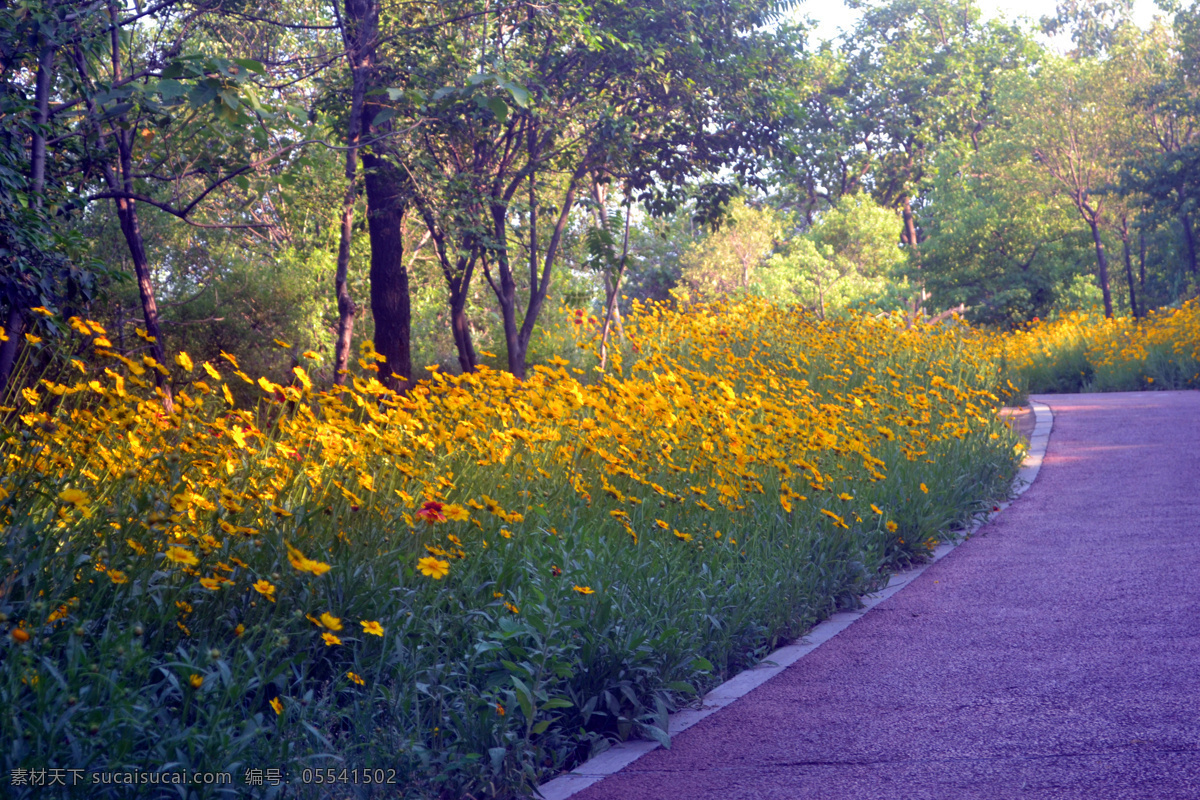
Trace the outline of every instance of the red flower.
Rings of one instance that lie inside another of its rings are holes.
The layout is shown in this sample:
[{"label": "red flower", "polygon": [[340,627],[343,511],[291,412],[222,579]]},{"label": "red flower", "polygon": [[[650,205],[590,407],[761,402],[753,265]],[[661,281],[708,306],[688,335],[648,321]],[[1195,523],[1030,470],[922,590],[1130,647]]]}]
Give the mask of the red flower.
[{"label": "red flower", "polygon": [[416,518],[425,520],[429,522],[443,522],[447,521],[447,517],[443,514],[443,504],[436,501],[426,501],[422,506],[420,510],[415,513]]},{"label": "red flower", "polygon": [[562,571],[557,565],[552,565],[551,570],[552,576],[557,577],[562,576]]}]

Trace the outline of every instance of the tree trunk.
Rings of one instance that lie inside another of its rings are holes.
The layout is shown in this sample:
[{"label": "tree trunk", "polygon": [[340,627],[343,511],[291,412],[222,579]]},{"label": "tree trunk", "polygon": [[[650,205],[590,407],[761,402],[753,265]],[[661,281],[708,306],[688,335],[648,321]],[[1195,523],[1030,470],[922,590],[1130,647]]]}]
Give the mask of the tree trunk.
[{"label": "tree trunk", "polygon": [[394,391],[405,392],[412,382],[411,341],[411,314],[408,266],[405,261],[403,224],[407,206],[404,190],[404,178],[397,168],[369,150],[363,153],[368,204],[368,222],[371,245],[370,276],[371,307],[375,326],[375,350],[385,358],[380,371],[382,382]]},{"label": "tree trunk", "polygon": [[8,383],[12,373],[20,347],[24,330],[24,318],[15,298],[10,300],[10,306],[6,320],[5,329],[7,340],[0,345],[0,401],[4,400]]},{"label": "tree trunk", "polygon": [[1132,260],[1128,226],[1125,220],[1122,220],[1121,236],[1122,240],[1125,270],[1129,289],[1131,313],[1135,319],[1140,316],[1137,303],[1135,282],[1132,265]]},{"label": "tree trunk", "polygon": [[348,185],[344,193],[337,263],[335,275],[335,290],[338,312],[338,325],[335,346],[334,371],[333,381],[335,385],[344,385],[347,377],[356,307],[350,295],[348,285],[348,275],[354,208],[356,198],[355,169],[350,163],[354,147],[347,151],[347,162]]},{"label": "tree trunk", "polygon": [[459,287],[450,287],[450,322],[462,372],[473,372],[477,365],[477,357],[473,344],[470,327],[465,311],[468,299],[468,291],[460,283]]},{"label": "tree trunk", "polygon": [[[529,297],[520,331],[518,335],[519,351],[520,376],[524,376],[524,366],[528,345],[543,303],[549,290],[552,270],[579,184],[585,173],[585,168],[582,164],[572,176],[566,190],[556,224],[542,260],[540,277],[537,272],[536,265],[531,262],[531,283]],[[510,364],[514,360],[510,354]]]},{"label": "tree trunk", "polygon": [[[369,72],[374,65],[374,48],[378,24],[378,8],[375,0],[345,0],[345,18],[338,17],[352,81],[351,105],[347,126],[347,144],[344,173],[348,185],[343,197],[335,286],[338,312],[338,327],[335,345],[334,380],[335,385],[344,385],[347,376],[355,315],[358,308],[349,294],[348,275],[353,227],[354,206],[357,198],[356,180],[360,141],[363,130],[364,101]],[[335,1],[335,12],[339,9]]]},{"label": "tree trunk", "polygon": [[[34,114],[31,141],[29,186],[31,195],[37,206],[41,208],[45,179],[46,144],[44,126],[49,117],[49,103],[55,48],[44,43],[39,52],[38,67],[35,79],[35,91]],[[20,351],[25,325],[24,311],[21,307],[22,299],[15,294],[8,299],[10,305],[5,326],[7,340],[0,345],[0,400],[3,397]]]},{"label": "tree trunk", "polygon": [[[1146,248],[1145,233],[1144,229],[1139,228],[1139,287],[1144,290],[1146,281]],[[1143,303],[1145,306],[1145,300],[1143,296]]]},{"label": "tree trunk", "polygon": [[906,194],[902,199],[902,215],[904,227],[903,237],[911,249],[913,267],[917,272],[917,281],[919,293],[919,298],[916,313],[923,314],[924,310],[923,304],[926,298],[925,283],[922,270],[917,232],[915,226],[915,216],[911,207],[910,199]]},{"label": "tree trunk", "polygon": [[[619,315],[617,299],[620,285],[626,268],[628,252],[629,234],[631,211],[631,195],[627,186],[627,202],[626,217],[623,238],[622,251],[617,272],[612,282],[612,289],[607,292],[605,317],[602,328],[600,350],[600,369],[605,370],[607,362],[607,344],[611,326],[615,318],[619,326]],[[609,282],[606,277],[605,284],[607,291]]]},{"label": "tree trunk", "polygon": [[1106,318],[1112,318],[1113,312],[1107,258],[1098,223],[1093,220],[1089,222],[1097,256],[1098,275],[1101,285]]},{"label": "tree trunk", "polygon": [[1188,257],[1188,262],[1189,270],[1193,277],[1197,276],[1197,257],[1195,240],[1191,223],[1190,216],[1186,213],[1180,213],[1179,218],[1183,231],[1186,252]]},{"label": "tree trunk", "polygon": [[[147,334],[155,340],[149,345],[152,356],[160,365],[167,366],[165,351],[149,263],[139,225],[134,201],[119,197],[116,201],[118,218],[133,264]],[[157,386],[162,393],[164,407],[169,413],[174,409],[170,386],[165,375],[158,370],[153,370]],[[131,180],[126,180],[126,191],[132,191]],[[122,156],[123,168],[128,159]],[[122,132],[117,132],[119,138]]]},{"label": "tree trunk", "polygon": [[[167,365],[165,351],[150,268],[138,220],[135,201],[124,196],[114,199],[120,226],[133,263],[147,333],[153,340],[150,345],[151,355],[165,369]],[[123,115],[113,122],[111,134],[117,148],[120,173],[119,181],[109,168],[105,170],[106,180],[111,189],[131,194],[134,188],[133,181],[132,149],[136,131],[133,125],[127,130],[121,127],[127,121]],[[120,32],[115,4],[110,3],[108,10],[111,24],[110,37],[112,79],[116,82],[121,79],[122,73],[120,58]],[[173,401],[168,377],[156,368],[153,373],[165,409],[169,414],[173,409]]]}]

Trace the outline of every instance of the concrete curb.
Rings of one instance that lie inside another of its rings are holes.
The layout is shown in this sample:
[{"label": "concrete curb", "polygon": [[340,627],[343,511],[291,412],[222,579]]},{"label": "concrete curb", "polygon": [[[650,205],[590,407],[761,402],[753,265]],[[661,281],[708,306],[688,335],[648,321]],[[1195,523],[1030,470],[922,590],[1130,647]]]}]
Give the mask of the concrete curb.
[{"label": "concrete curb", "polygon": [[[1030,402],[1036,421],[1027,455],[1013,482],[1013,499],[1000,503],[997,510],[981,515],[966,529],[953,532],[955,540],[942,543],[932,551],[929,561],[901,574],[893,575],[884,589],[861,598],[862,608],[835,614],[816,626],[798,642],[777,649],[757,665],[738,674],[705,695],[699,708],[687,708],[670,715],[668,729],[671,735],[678,734],[757,688],[844,630],[876,606],[901,590],[978,529],[993,519],[1029,488],[1041,469],[1054,418],[1048,405],[1034,401]],[[656,741],[630,740],[618,744],[564,774],[542,784],[536,793],[545,800],[564,800],[622,769],[660,746]]]}]

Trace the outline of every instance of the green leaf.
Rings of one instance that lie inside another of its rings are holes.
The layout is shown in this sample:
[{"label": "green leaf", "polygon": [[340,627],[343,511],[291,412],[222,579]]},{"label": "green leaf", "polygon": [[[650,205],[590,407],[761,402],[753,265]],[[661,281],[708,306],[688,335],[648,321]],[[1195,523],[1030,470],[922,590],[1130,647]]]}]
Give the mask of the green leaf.
[{"label": "green leaf", "polygon": [[523,86],[517,83],[504,79],[497,81],[501,87],[507,90],[512,97],[514,103],[522,109],[528,108],[531,97],[531,93]]},{"label": "green leaf", "polygon": [[571,701],[565,698],[552,698],[543,704],[543,709],[548,710],[573,707],[575,705]]},{"label": "green leaf", "polygon": [[265,75],[266,73],[265,67],[259,62],[252,59],[244,58],[235,58],[231,60],[236,64],[256,74]]},{"label": "green leaf", "polygon": [[669,734],[660,728],[652,725],[640,725],[640,732],[659,743],[663,747],[669,750],[671,747],[671,740]]},{"label": "green leaf", "polygon": [[527,719],[533,720],[534,715],[534,706],[532,693],[528,686],[514,675],[510,677],[515,689],[518,702]]},{"label": "green leaf", "polygon": [[506,123],[509,111],[507,104],[501,98],[493,97],[486,100],[486,105],[496,117],[498,122],[502,125]]},{"label": "green leaf", "polygon": [[545,719],[540,721],[532,727],[531,732],[536,735],[539,735],[545,732],[553,721],[549,719]]}]

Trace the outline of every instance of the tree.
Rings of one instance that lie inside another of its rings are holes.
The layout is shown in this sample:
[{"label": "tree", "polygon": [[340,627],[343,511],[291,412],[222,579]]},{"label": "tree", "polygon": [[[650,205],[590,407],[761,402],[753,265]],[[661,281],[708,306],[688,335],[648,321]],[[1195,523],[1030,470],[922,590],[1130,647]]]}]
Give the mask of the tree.
[{"label": "tree", "polygon": [[1089,265],[1088,241],[1078,233],[1074,207],[1061,194],[1044,192],[1044,177],[1025,153],[1000,138],[977,151],[944,150],[937,163],[936,176],[926,197],[929,221],[923,250],[926,283],[936,307],[968,306],[967,317],[979,323],[1013,325],[1038,317],[1045,317],[1060,299],[1082,267]]},{"label": "tree", "polygon": [[1191,11],[1180,11],[1175,18],[1173,37],[1166,29],[1156,29],[1121,53],[1121,61],[1138,65],[1141,79],[1134,85],[1130,108],[1132,121],[1141,129],[1142,146],[1129,153],[1121,177],[1121,189],[1126,196],[1140,199],[1151,219],[1178,221],[1187,267],[1193,281],[1198,278],[1197,244],[1192,222],[1200,196],[1200,80],[1195,76],[1200,63],[1200,7],[1194,4]]},{"label": "tree", "polygon": [[749,291],[757,279],[759,271],[782,239],[786,219],[768,206],[749,206],[742,197],[730,205],[727,217],[717,230],[687,246],[681,258],[682,273],[676,295],[690,301],[708,301]]},{"label": "tree", "polygon": [[889,304],[889,295],[896,295],[906,287],[903,272],[908,263],[908,251],[901,249],[896,235],[898,215],[894,210],[881,207],[862,192],[842,197],[834,207],[820,214],[811,228],[787,242],[780,252],[771,257],[756,277],[752,289],[756,293],[784,302],[800,301],[823,320],[829,312],[838,312],[848,307],[874,301]]},{"label": "tree", "polygon": [[[687,178],[728,164],[733,172],[747,177],[757,167],[752,156],[772,141],[787,119],[780,99],[786,92],[785,75],[793,59],[785,35],[760,29],[770,17],[752,2],[720,3],[698,0],[686,4],[646,1],[593,5],[588,15],[575,6],[558,6],[553,14],[520,5],[478,14],[446,36],[416,41],[410,59],[397,67],[391,100],[399,119],[419,121],[419,131],[393,157],[411,180],[411,202],[427,225],[447,284],[460,367],[470,371],[477,361],[464,311],[475,270],[482,271],[497,300],[504,329],[509,370],[523,377],[528,344],[538,319],[577,199],[597,174],[621,183],[643,200],[666,206]],[[478,10],[470,5],[455,10],[463,18]]]},{"label": "tree", "polygon": [[1096,275],[1102,291],[1106,316],[1113,316],[1113,306],[1106,250],[1102,232],[1109,223],[1114,200],[1110,195],[1118,180],[1120,163],[1128,149],[1127,132],[1113,122],[1125,112],[1122,88],[1105,63],[1089,59],[1078,61],[1047,55],[1033,74],[1013,73],[1008,76],[1002,91],[1009,141],[1024,155],[1044,178],[1043,192],[1066,198],[1090,232],[1096,256]]},{"label": "tree", "polygon": [[997,76],[1029,61],[1034,50],[1021,30],[995,22],[983,22],[974,0],[858,0],[851,5],[864,12],[855,30],[844,38],[838,51],[826,50],[816,59],[813,79],[817,89],[808,99],[806,122],[796,132],[802,183],[810,196],[809,209],[833,203],[841,195],[868,190],[878,203],[901,212],[900,239],[914,251],[921,241],[917,211],[927,171],[942,145],[967,141],[976,149],[983,143],[994,120],[993,89]]}]

